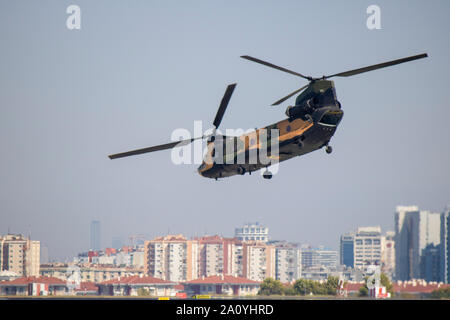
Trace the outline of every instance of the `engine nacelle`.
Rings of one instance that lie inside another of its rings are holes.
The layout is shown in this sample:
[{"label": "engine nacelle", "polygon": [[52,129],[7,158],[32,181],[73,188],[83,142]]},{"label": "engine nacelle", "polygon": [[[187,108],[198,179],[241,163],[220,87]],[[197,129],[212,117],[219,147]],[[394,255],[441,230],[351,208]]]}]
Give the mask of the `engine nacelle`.
[{"label": "engine nacelle", "polygon": [[315,109],[317,105],[314,98],[312,98],[307,100],[304,104],[297,106],[288,106],[285,113],[288,117],[293,118],[298,117],[302,117],[307,114],[311,114]]}]

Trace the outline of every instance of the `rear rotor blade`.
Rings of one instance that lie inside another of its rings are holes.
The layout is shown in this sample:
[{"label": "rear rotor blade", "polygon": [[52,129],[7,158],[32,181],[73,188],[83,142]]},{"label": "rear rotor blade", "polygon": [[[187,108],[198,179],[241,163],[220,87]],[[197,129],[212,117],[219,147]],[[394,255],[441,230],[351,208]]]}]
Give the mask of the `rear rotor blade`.
[{"label": "rear rotor blade", "polygon": [[361,68],[343,72],[328,76],[324,77],[325,79],[337,76],[338,77],[346,77],[355,75],[366,72],[399,64],[427,57],[429,56],[425,53],[423,54],[417,55],[400,59],[395,60],[378,64]]},{"label": "rear rotor blade", "polygon": [[229,102],[236,85],[236,83],[228,85],[228,86],[220,104],[220,105],[214,120],[213,124],[217,129],[220,124]]},{"label": "rear rotor blade", "polygon": [[303,78],[308,80],[312,80],[312,78],[290,70],[273,64],[256,58],[246,55],[240,57],[257,63],[262,64],[275,69],[289,73]]},{"label": "rear rotor blade", "polygon": [[163,150],[170,149],[176,147],[180,147],[188,144],[194,141],[195,140],[205,138],[203,137],[198,137],[196,138],[188,139],[169,143],[156,146],[149,147],[130,151],[125,152],[111,155],[107,156],[111,159],[113,159],[125,157],[136,155],[153,152]]},{"label": "rear rotor blade", "polygon": [[272,106],[274,106],[278,105],[288,99],[294,95],[298,93],[309,86],[309,84],[308,84],[293,92],[281,99],[273,103]]}]

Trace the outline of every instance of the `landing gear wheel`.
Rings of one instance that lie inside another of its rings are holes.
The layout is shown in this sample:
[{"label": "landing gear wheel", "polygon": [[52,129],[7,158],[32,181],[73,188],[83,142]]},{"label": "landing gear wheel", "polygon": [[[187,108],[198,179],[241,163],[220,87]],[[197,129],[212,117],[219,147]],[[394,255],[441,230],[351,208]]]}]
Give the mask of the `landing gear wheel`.
[{"label": "landing gear wheel", "polygon": [[238,167],[237,169],[237,173],[241,175],[244,175],[246,173],[246,169],[243,167]]},{"label": "landing gear wheel", "polygon": [[266,170],[263,175],[263,178],[266,179],[271,179],[272,177],[272,173],[270,171]]},{"label": "landing gear wheel", "polygon": [[326,146],[326,149],[325,150],[327,154],[328,154],[332,153],[332,147],[330,146]]}]

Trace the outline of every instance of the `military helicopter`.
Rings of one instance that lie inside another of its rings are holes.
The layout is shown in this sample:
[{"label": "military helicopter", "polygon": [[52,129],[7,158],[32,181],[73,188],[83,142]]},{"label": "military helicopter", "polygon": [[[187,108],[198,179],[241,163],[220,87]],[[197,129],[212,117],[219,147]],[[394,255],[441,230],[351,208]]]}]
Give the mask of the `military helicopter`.
[{"label": "military helicopter", "polygon": [[[340,103],[337,99],[334,83],[330,78],[335,77],[347,77],[427,57],[426,53],[421,54],[330,75],[316,78],[302,74],[247,55],[240,57],[308,80],[308,84],[298,89],[272,104],[272,106],[278,105],[297,94],[295,105],[287,107],[285,114],[287,118],[281,121],[237,137],[225,136],[217,132],[236,85],[235,83],[228,86],[222,99],[213,122],[214,129],[211,135],[193,138],[141,149],[110,155],[109,159],[114,159],[184,146],[198,139],[207,139],[207,151],[203,161],[198,170],[199,174],[204,177],[217,179],[236,175],[242,175],[266,168],[262,176],[266,179],[272,179],[272,173],[267,169],[269,165],[258,158],[252,160],[251,153],[259,155],[264,147],[269,149],[268,158],[275,158],[278,163],[325,147],[325,152],[329,154],[333,151],[329,143],[343,117],[343,111]],[[278,155],[272,155],[270,151],[272,143],[270,139],[272,130],[278,133],[276,140],[278,144]],[[267,132],[267,140],[260,139],[260,132]],[[233,144],[234,148],[224,148],[229,143]],[[238,158],[245,161],[237,161]]]}]

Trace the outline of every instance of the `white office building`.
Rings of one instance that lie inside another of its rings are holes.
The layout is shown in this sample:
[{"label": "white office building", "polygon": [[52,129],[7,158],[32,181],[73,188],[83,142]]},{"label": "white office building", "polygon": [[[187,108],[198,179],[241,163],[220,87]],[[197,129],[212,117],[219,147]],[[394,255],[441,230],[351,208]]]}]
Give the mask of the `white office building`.
[{"label": "white office building", "polygon": [[381,256],[382,248],[382,242],[381,229],[378,225],[377,227],[360,227],[358,228],[354,238],[354,268],[361,269],[359,270],[365,271],[369,265],[381,265],[382,255]]},{"label": "white office building", "polygon": [[332,250],[323,246],[319,246],[318,248],[313,248],[309,246],[303,246],[301,250],[302,272],[309,269],[323,268],[329,270],[336,270],[338,262],[338,251]]},{"label": "white office building", "polygon": [[242,241],[254,241],[267,242],[269,239],[268,232],[269,232],[268,228],[261,225],[257,222],[255,223],[249,223],[244,225],[244,226],[237,228],[235,228],[235,238]]}]

